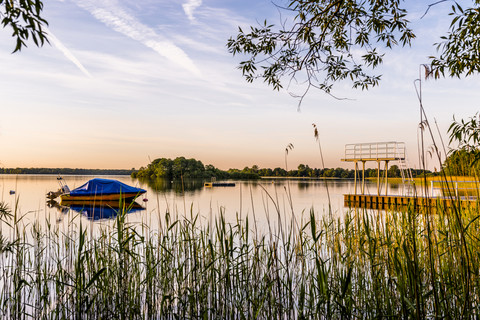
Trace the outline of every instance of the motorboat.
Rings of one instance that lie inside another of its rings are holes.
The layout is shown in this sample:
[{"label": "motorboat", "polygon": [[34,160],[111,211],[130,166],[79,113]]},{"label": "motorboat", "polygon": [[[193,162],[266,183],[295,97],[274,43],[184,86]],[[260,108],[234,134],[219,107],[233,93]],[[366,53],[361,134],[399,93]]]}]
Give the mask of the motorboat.
[{"label": "motorboat", "polygon": [[130,186],[117,180],[96,178],[90,180],[81,186],[72,190],[71,191],[62,178],[59,178],[60,187],[59,191],[47,193],[47,198],[52,199],[58,198],[59,196],[62,202],[81,201],[117,201],[121,200],[127,202],[133,201],[138,197],[146,192],[146,190],[139,188]]}]

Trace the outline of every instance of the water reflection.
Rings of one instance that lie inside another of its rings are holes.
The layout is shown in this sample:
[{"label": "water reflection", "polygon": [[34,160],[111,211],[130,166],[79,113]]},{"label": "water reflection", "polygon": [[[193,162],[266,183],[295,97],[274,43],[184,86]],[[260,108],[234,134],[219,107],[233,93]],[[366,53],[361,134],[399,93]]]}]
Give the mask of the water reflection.
[{"label": "water reflection", "polygon": [[[238,214],[244,217],[255,214],[256,221],[266,221],[268,215],[271,220],[271,214],[275,205],[286,212],[290,212],[290,198],[293,205],[295,214],[301,219],[303,212],[308,212],[312,207],[319,212],[326,212],[331,204],[333,212],[341,216],[350,209],[344,207],[344,194],[353,194],[355,189],[354,182],[350,180],[326,180],[330,196],[330,204],[327,195],[326,181],[310,179],[300,180],[270,179],[250,180],[234,180],[236,186],[227,188],[221,187],[207,188],[203,187],[204,180],[185,180],[182,187],[182,180],[172,181],[161,179],[151,181],[145,180],[140,181],[129,176],[108,176],[107,178],[115,179],[132,186],[140,187],[147,190],[146,196],[136,200],[147,209],[129,215],[129,221],[143,223],[148,219],[148,224],[153,226],[163,219],[166,212],[181,215],[199,214],[202,216],[214,219],[220,212],[225,213],[227,220],[235,222]],[[29,175],[0,175],[0,199],[13,208],[26,215],[26,219],[47,221],[54,216],[60,220],[66,216],[57,208],[42,208],[45,204],[45,194],[58,187],[57,176]],[[95,176],[64,176],[72,188],[78,187]],[[376,181],[367,180],[365,184],[365,194],[377,194],[377,188]],[[388,187],[388,195],[401,193],[403,189],[401,185],[398,189],[389,182]],[[86,218],[67,207],[65,211],[86,220]],[[101,215],[87,215],[93,219],[98,219],[106,216],[104,209]],[[8,194],[10,190],[16,191],[13,195]],[[382,185],[382,193],[385,193],[385,185]],[[357,184],[357,194],[361,189]],[[107,223],[113,220],[101,220]],[[142,200],[150,199],[147,203]],[[113,217],[116,212],[111,212]]]},{"label": "water reflection", "polygon": [[311,185],[310,183],[306,182],[298,182],[298,188],[301,189],[308,189]]},{"label": "water reflection", "polygon": [[396,191],[400,189],[401,186],[404,186],[397,183],[392,183],[394,184],[390,184],[390,188],[392,191]]},{"label": "water reflection", "polygon": [[[265,178],[258,181],[260,182],[269,181],[274,184],[281,186],[289,184],[292,186],[295,186],[295,188],[304,190],[312,188],[323,187],[327,186],[337,188],[339,187],[344,188],[346,184],[351,183],[351,180],[341,179],[326,179],[328,180],[311,178],[295,179],[284,179],[280,178],[274,179]],[[366,181],[367,185],[372,183],[370,181]]]},{"label": "water reflection", "polygon": [[122,208],[125,208],[128,214],[133,213],[139,212],[146,209],[136,202],[128,203],[120,205],[118,201],[104,202],[99,203],[91,202],[79,202],[59,203],[53,200],[47,201],[47,206],[51,208],[55,208],[62,214],[68,214],[70,210],[80,214],[86,217],[87,219],[95,221],[105,219],[112,219],[116,217]]},{"label": "water reflection", "polygon": [[204,185],[204,180],[200,179],[193,179],[173,180],[173,181],[166,179],[160,178],[155,179],[139,179],[141,183],[147,184],[149,188],[155,191],[160,192],[165,192],[174,191],[175,193],[179,193],[197,191],[202,189]]}]

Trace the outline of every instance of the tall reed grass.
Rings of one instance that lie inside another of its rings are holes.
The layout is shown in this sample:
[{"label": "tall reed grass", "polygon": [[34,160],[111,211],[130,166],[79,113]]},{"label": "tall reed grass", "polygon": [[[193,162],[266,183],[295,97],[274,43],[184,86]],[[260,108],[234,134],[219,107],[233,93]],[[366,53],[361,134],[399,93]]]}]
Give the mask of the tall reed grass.
[{"label": "tall reed grass", "polygon": [[153,227],[128,222],[127,208],[120,210],[113,225],[90,234],[80,220],[72,220],[64,227],[48,222],[44,225],[37,222],[26,225],[17,211],[1,204],[0,211],[4,232],[0,239],[0,317],[6,319],[312,319],[393,318],[415,319],[432,318],[476,318],[480,316],[480,224],[478,209],[472,208],[436,208],[436,214],[427,214],[409,209],[383,212],[360,210],[348,212],[341,218],[320,214],[311,209],[304,222],[292,221],[262,229],[248,218],[228,224],[222,211],[212,224],[200,224],[198,215],[191,214],[189,218],[174,218],[166,211],[164,223]]}]

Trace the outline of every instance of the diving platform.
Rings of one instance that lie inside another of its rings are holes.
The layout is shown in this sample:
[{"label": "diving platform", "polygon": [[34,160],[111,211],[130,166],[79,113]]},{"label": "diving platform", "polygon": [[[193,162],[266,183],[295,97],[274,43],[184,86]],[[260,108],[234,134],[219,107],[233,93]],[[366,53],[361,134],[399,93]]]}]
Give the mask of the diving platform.
[{"label": "diving platform", "polygon": [[[367,162],[377,162],[377,194],[381,195],[381,178],[384,178],[385,182],[385,196],[388,192],[387,184],[388,186],[388,166],[390,162],[398,162],[402,178],[403,184],[413,182],[412,176],[407,164],[406,149],[405,143],[401,142],[389,141],[391,142],[381,142],[367,143],[349,144],[345,145],[344,157],[340,161],[354,163],[355,167],[355,175],[354,194],[357,195],[357,179],[359,171],[359,163],[362,163],[361,188],[361,194],[365,195],[365,167]],[[384,172],[381,177],[381,166],[383,162],[384,168]]]},{"label": "diving platform", "polygon": [[[387,209],[403,207],[412,207],[418,210],[424,208],[430,208],[467,207],[480,208],[479,204],[479,200],[474,192],[479,184],[479,181],[431,181],[430,193],[425,189],[424,195],[418,195],[416,191],[411,172],[408,165],[405,142],[378,142],[374,143],[346,144],[345,148],[345,152],[344,156],[341,160],[345,162],[355,163],[355,175],[354,194],[344,194],[344,203],[345,207],[356,208],[379,209]],[[388,195],[388,165],[392,162],[398,163],[404,188],[402,194],[394,195]],[[367,162],[377,162],[377,195],[365,194],[365,166]],[[359,175],[359,163],[362,163],[362,168],[361,181]],[[384,184],[384,190],[382,193],[382,187],[381,178],[383,178]],[[459,183],[467,185],[459,188]],[[438,187],[434,187],[434,183],[441,185]],[[384,167],[383,173],[381,167],[382,163]],[[360,182],[360,190],[357,189]],[[472,187],[468,184],[477,186]]]}]

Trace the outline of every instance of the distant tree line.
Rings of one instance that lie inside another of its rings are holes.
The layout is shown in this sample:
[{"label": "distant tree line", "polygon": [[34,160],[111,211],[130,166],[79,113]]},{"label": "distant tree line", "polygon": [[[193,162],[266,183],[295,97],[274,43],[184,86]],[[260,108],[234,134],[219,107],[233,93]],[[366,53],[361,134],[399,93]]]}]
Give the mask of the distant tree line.
[{"label": "distant tree line", "polygon": [[184,178],[211,178],[228,179],[233,177],[226,171],[221,170],[211,165],[205,165],[200,161],[192,158],[187,160],[185,157],[178,157],[173,160],[168,158],[159,158],[154,160],[145,167],[141,167],[139,170],[132,173],[132,177],[137,178],[155,179],[160,178],[165,178],[170,180]]},{"label": "distant tree line", "polygon": [[0,168],[0,174],[37,174],[54,175],[58,174],[63,175],[129,175],[136,169],[129,169],[131,170],[123,169],[90,169],[68,168]]},{"label": "distant tree line", "polygon": [[[229,169],[225,171],[217,168],[210,164],[206,165],[195,159],[187,159],[184,157],[178,157],[174,159],[161,158],[156,159],[146,167],[142,167],[138,170],[133,169],[91,169],[69,168],[0,168],[0,174],[37,174],[54,175],[58,174],[63,175],[130,175],[135,178],[145,178],[149,179],[164,178],[172,180],[183,178],[222,179],[258,179],[262,177],[287,177],[310,178],[320,178],[324,177],[333,178],[354,179],[354,170],[341,168],[327,168],[323,169],[311,168],[307,165],[301,164],[296,169],[287,171],[279,167],[273,169],[269,168],[260,168],[256,165],[239,169]],[[476,158],[480,158],[480,154],[476,155],[468,155],[458,152],[452,154],[445,162],[444,170],[448,169],[449,174],[462,175],[467,175],[471,172],[469,164]],[[388,169],[388,177],[401,177],[400,169],[395,164]],[[365,170],[365,177],[377,177],[377,169],[369,168]],[[417,170],[411,169],[414,177],[423,173],[423,170]],[[432,175],[431,171],[426,171],[427,174]],[[477,162],[476,166],[479,167],[480,163]]]},{"label": "distant tree line", "polygon": [[[253,166],[250,170],[257,173],[261,176],[266,177],[300,177],[319,178],[323,177],[334,178],[353,179],[355,175],[355,169],[346,169],[338,167],[336,168],[327,168],[323,169],[315,168],[310,168],[308,165],[300,164],[296,170],[291,170],[287,171],[284,169],[278,167],[274,169],[266,168],[260,169],[256,166]],[[392,165],[387,171],[388,177],[400,177],[402,176],[400,168],[396,165]],[[365,171],[365,177],[378,177],[378,169],[367,168]],[[425,172],[429,175],[434,174],[427,170],[422,170],[410,169],[413,177],[415,177]],[[382,169],[380,175],[384,175],[384,171]],[[361,175],[361,168],[357,174]],[[248,168],[243,169],[247,170]]]},{"label": "distant tree line", "polygon": [[[184,178],[207,178],[230,179],[258,179],[262,177],[282,177],[319,178],[323,177],[336,178],[353,179],[355,174],[354,169],[334,168],[324,168],[326,169],[310,168],[308,165],[300,164],[297,169],[288,171],[279,167],[273,169],[269,168],[260,168],[256,165],[239,169],[220,170],[212,165],[203,165],[202,162],[195,159],[187,159],[184,157],[178,157],[174,159],[162,158],[155,159],[148,165],[132,173],[132,177],[137,178],[145,178],[149,179],[166,178],[170,180]],[[392,165],[388,170],[388,177],[401,177],[401,171],[397,165]],[[369,169],[365,170],[365,177],[377,177],[377,169]],[[429,171],[411,169],[412,173],[414,177],[425,172],[430,175],[433,174]]]},{"label": "distant tree line", "polygon": [[442,169],[447,175],[458,176],[477,176],[480,172],[480,150],[475,150],[459,149],[451,152],[444,162]]}]

